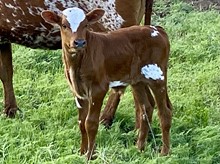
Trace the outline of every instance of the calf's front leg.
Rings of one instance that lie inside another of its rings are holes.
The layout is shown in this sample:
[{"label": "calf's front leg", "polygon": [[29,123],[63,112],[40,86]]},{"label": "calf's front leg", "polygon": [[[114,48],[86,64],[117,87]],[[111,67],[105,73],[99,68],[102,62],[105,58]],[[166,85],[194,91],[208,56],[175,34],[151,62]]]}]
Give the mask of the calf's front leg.
[{"label": "calf's front leg", "polygon": [[87,158],[88,160],[93,159],[93,157],[95,146],[95,141],[96,135],[98,131],[99,123],[99,119],[101,108],[105,94],[106,94],[107,90],[105,91],[100,91],[92,96],[92,98],[89,102],[89,107],[88,114],[85,121],[85,129],[87,134],[88,140],[88,145]]},{"label": "calf's front leg", "polygon": [[88,138],[87,133],[85,127],[85,122],[88,112],[88,100],[83,100],[76,97],[75,96],[75,100],[78,108],[79,115],[78,116],[78,121],[81,134],[81,139],[80,154],[82,155],[86,153],[88,149]]}]

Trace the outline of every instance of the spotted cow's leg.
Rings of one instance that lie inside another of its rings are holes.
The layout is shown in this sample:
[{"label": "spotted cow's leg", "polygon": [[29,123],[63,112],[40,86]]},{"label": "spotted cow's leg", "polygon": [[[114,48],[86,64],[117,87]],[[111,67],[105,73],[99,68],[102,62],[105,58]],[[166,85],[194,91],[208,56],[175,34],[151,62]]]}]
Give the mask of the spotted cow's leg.
[{"label": "spotted cow's leg", "polygon": [[9,117],[14,117],[18,108],[17,106],[15,97],[14,92],[12,80],[13,76],[12,56],[11,46],[10,42],[5,44],[0,44],[0,78],[3,84],[4,94],[4,113]]}]

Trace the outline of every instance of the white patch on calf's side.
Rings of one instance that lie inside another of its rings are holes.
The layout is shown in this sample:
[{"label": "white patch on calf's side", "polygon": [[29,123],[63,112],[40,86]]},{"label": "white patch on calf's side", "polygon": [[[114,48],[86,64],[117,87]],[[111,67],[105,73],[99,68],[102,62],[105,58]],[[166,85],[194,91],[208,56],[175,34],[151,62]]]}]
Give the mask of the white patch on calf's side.
[{"label": "white patch on calf's side", "polygon": [[151,37],[155,37],[158,36],[159,32],[157,28],[154,26],[150,25],[150,26],[153,30],[151,33]]},{"label": "white patch on calf's side", "polygon": [[77,108],[81,109],[82,107],[79,102],[77,97],[75,97],[75,101]]},{"label": "white patch on calf's side", "polygon": [[141,75],[142,73],[145,77],[145,78],[149,79],[158,80],[164,80],[164,76],[162,71],[160,67],[159,68],[157,64],[149,64],[141,68]]},{"label": "white patch on calf's side", "polygon": [[157,28],[154,26],[150,25],[150,27],[157,31]]},{"label": "white patch on calf's side", "polygon": [[78,27],[79,27],[79,25],[85,18],[86,17],[84,11],[76,7],[71,8],[66,9],[63,11],[63,15],[67,17],[66,18],[70,25],[70,27],[72,31],[72,32],[76,32]]},{"label": "white patch on calf's side", "polygon": [[151,32],[151,36],[154,37],[158,36],[159,32],[160,31],[153,30],[155,31]]},{"label": "white patch on calf's side", "polygon": [[114,82],[110,82],[109,85],[110,88],[122,86],[127,86],[129,84],[119,81],[112,81]]}]

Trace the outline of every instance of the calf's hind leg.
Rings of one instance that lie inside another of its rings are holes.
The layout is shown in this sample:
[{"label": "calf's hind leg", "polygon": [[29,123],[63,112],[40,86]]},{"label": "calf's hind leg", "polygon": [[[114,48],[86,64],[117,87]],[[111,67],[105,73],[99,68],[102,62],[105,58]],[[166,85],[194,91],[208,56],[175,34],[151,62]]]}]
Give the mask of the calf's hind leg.
[{"label": "calf's hind leg", "polygon": [[166,84],[166,81],[160,80],[152,82],[150,86],[154,94],[156,102],[158,109],[158,115],[160,119],[160,124],[162,132],[162,141],[163,143],[161,151],[161,155],[165,155],[169,154],[170,148],[170,132],[172,117],[172,105],[168,96]]},{"label": "calf's hind leg", "polygon": [[[140,118],[142,117],[139,117],[140,113],[141,112],[139,107],[138,106],[139,103],[137,97],[136,99],[136,95],[133,90],[132,94],[133,92],[133,96],[135,105],[136,113],[135,111],[136,116],[135,119],[136,117],[135,125],[135,129],[139,129],[140,127]],[[148,86],[149,85],[145,85],[145,86],[142,91],[143,92],[145,91],[147,97],[147,101],[148,100],[150,104],[152,109],[154,109],[155,105],[154,97],[152,95]]]},{"label": "calf's hind leg", "polygon": [[[120,101],[120,99],[124,93],[126,88],[126,87],[122,86],[120,87],[112,88],[110,92],[108,100],[104,109],[102,113],[101,112],[100,122],[108,128],[112,125],[113,121],[117,108],[118,105]],[[155,105],[154,99],[150,91],[148,86],[144,86],[146,87],[144,89],[148,97],[148,101],[149,100],[152,107],[156,106]],[[136,111],[136,115],[139,115],[139,109],[136,104],[137,104],[135,94],[133,94],[135,105]],[[135,128],[138,129],[140,124],[139,123],[139,117],[136,117],[136,119]]]},{"label": "calf's hind leg", "polygon": [[15,117],[16,112],[18,108],[17,106],[15,97],[14,92],[12,80],[13,76],[12,56],[11,45],[10,43],[6,43],[4,44],[0,44],[0,78],[3,84],[4,94],[4,113],[9,117]]},{"label": "calf's hind leg", "polygon": [[[152,104],[150,102],[149,97],[148,92],[145,92],[146,87],[144,83],[137,83],[139,84],[132,85],[132,89],[135,100],[135,106],[137,111],[136,112],[136,126],[138,126],[139,130],[138,138],[137,142],[137,146],[140,151],[144,150],[145,144],[145,142],[147,139],[148,134],[149,130],[150,127],[149,127],[152,120],[153,108]],[[149,92],[149,87],[148,90]],[[140,125],[137,125],[138,124]]]}]

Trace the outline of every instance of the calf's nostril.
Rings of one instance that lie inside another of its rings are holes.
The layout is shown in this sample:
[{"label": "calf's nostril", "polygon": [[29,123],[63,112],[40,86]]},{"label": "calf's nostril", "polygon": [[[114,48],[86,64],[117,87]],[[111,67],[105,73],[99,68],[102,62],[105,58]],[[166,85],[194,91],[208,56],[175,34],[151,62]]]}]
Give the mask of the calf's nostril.
[{"label": "calf's nostril", "polygon": [[74,45],[77,46],[78,45],[78,41],[76,40],[74,40]]},{"label": "calf's nostril", "polygon": [[84,39],[82,42],[82,45],[85,45],[86,43],[86,41]]}]

